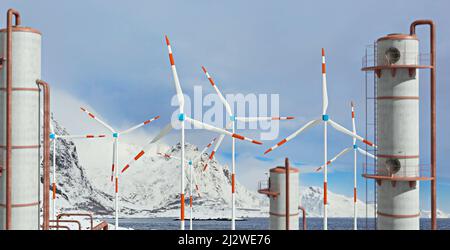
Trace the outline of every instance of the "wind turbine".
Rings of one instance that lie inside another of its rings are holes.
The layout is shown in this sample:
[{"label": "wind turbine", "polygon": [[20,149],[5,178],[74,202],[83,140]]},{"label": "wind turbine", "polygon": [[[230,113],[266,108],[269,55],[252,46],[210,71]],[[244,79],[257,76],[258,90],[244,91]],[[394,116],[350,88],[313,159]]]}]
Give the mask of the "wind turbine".
[{"label": "wind turbine", "polygon": [[132,127],[123,131],[116,131],[116,130],[83,107],[81,107],[81,110],[86,113],[89,117],[93,119],[109,130],[112,134],[113,140],[113,157],[112,170],[111,181],[113,181],[113,176],[115,176],[115,189],[114,187],[115,195],[115,230],[117,230],[119,225],[118,218],[119,220],[119,199],[118,195],[119,191],[119,181],[118,172],[115,168],[115,166],[118,166],[119,156],[119,150],[118,152],[119,144],[119,137],[122,135],[127,134],[131,132],[160,118],[160,116],[157,116]]},{"label": "wind turbine", "polygon": [[[231,121],[232,132],[235,133],[236,125],[236,121],[247,122],[267,121],[274,120],[290,120],[295,118],[293,117],[239,117],[234,114],[232,109],[230,105],[220,91],[217,86],[213,79],[204,66],[202,66],[202,69],[219,98],[225,107]],[[235,230],[235,202],[236,198],[235,187],[236,164],[235,155],[236,150],[235,149],[235,140],[233,137],[232,142],[232,181],[231,179],[232,187],[231,185],[232,191],[232,205],[231,226],[231,230]],[[217,141],[216,147],[210,156],[210,160],[213,158],[216,151],[222,142],[224,138],[220,137],[218,143]],[[206,163],[204,170],[208,167]]]},{"label": "wind turbine", "polygon": [[[49,136],[51,140],[53,150],[52,177],[52,219],[56,221],[56,191],[57,187],[56,176],[56,154],[57,140],[60,139],[87,139],[100,138],[104,138],[107,136],[105,135],[94,135],[90,134],[82,135],[60,135],[56,134],[52,123],[50,123],[50,134]],[[42,114],[42,109],[41,112]]]},{"label": "wind turbine", "polygon": [[[332,163],[337,159],[343,155],[353,150],[354,156],[353,176],[354,182],[354,198],[353,196],[354,204],[354,230],[357,230],[357,153],[376,159],[376,156],[373,155],[369,153],[357,146],[355,137],[354,139],[353,137],[353,143],[351,147],[346,148],[336,155],[335,157],[328,161],[326,165],[330,165]],[[356,134],[355,114],[354,105],[352,101],[351,105],[352,113],[352,123],[353,133]],[[317,172],[324,168],[325,165],[322,165],[316,170]]]},{"label": "wind turbine", "polygon": [[179,107],[179,114],[178,119],[181,124],[181,166],[182,164],[181,173],[181,190],[180,197],[181,206],[180,223],[180,229],[183,230],[185,229],[184,216],[184,185],[185,187],[184,180],[185,179],[184,172],[185,150],[184,146],[185,144],[185,121],[189,122],[196,127],[201,129],[205,129],[216,133],[230,136],[237,139],[244,140],[257,144],[261,145],[262,143],[258,141],[251,139],[235,133],[233,129],[232,133],[223,129],[215,127],[211,125],[198,121],[186,116],[184,106],[184,97],[179,80],[169,39],[166,35],[165,37],[168,50],[170,62],[176,90]]},{"label": "wind turbine", "polygon": [[322,47],[322,114],[321,118],[314,119],[308,122],[302,127],[272,147],[266,150],[264,154],[266,154],[270,152],[291,140],[304,131],[322,122],[324,126],[324,187],[323,202],[324,206],[323,229],[326,230],[328,229],[327,224],[328,212],[327,189],[327,178],[328,174],[327,169],[327,125],[329,124],[335,129],[340,132],[352,137],[363,142],[368,145],[375,147],[373,143],[367,140],[353,132],[352,132],[330,119],[329,115],[327,114],[328,102],[326,75],[325,51]]},{"label": "wind turbine", "polygon": [[[193,173],[193,170],[194,160],[185,160],[185,161],[189,166],[189,229],[192,230],[193,204],[193,187],[194,183],[192,182],[195,182],[195,191],[197,192],[198,196],[200,196],[200,192],[198,183],[197,179]],[[159,155],[167,159],[172,159],[181,160],[181,158],[168,154],[158,152]]]},{"label": "wind turbine", "polygon": [[[123,173],[146,153],[152,145],[158,141],[170,132],[173,128],[170,122],[153,140],[146,144],[142,150],[122,169],[121,173]],[[181,158],[175,157],[171,155],[163,153],[158,152],[156,153],[164,158],[181,160]],[[191,217],[191,221],[190,226],[192,223],[192,181],[191,184],[190,195]],[[193,177],[192,172],[192,161],[189,161],[185,160],[185,163],[187,163],[190,165],[190,169],[191,181]],[[214,138],[212,142],[207,145],[200,155],[201,156],[212,144],[216,139]],[[195,180],[196,184],[195,186],[196,192],[200,195],[199,189],[197,180]],[[191,225],[191,230],[192,230],[192,226]]]}]

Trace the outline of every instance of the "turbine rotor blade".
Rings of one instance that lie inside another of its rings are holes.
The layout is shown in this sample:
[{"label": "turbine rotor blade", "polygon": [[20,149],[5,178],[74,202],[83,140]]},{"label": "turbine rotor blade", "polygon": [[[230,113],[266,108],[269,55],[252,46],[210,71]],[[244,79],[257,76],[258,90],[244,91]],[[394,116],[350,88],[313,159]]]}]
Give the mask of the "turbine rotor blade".
[{"label": "turbine rotor blade", "polygon": [[95,120],[105,127],[113,133],[117,132],[109,125],[103,121],[87,110],[85,108],[81,107],[79,108],[91,118]]},{"label": "turbine rotor blade", "polygon": [[[181,158],[168,154],[159,152],[157,154],[162,157],[168,159],[172,159],[181,160]],[[189,161],[189,160],[186,159],[184,160],[187,165],[188,165]]]},{"label": "turbine rotor blade", "polygon": [[124,134],[129,133],[135,130],[152,122],[160,118],[160,116],[155,116],[157,117],[154,117],[139,124],[128,129],[121,132],[120,133],[120,134]]},{"label": "turbine rotor blade", "polygon": [[108,136],[103,134],[97,135],[87,134],[85,135],[55,135],[59,138],[72,139],[86,139],[101,138],[105,138]]},{"label": "turbine rotor blade", "polygon": [[168,48],[169,56],[171,67],[172,73],[174,80],[177,96],[180,108],[180,113],[184,113],[184,96],[181,88],[181,84],[180,84],[178,75],[174,60],[174,59],[170,42],[167,36],[165,36],[166,44]]},{"label": "turbine rotor blade", "polygon": [[263,121],[280,120],[290,120],[295,118],[291,116],[287,116],[289,117],[236,117],[236,121],[249,122]]},{"label": "turbine rotor blade", "polygon": [[[328,161],[327,161],[326,165],[330,165],[332,163],[337,159],[351,150],[354,147],[350,147],[346,148],[339,153],[333,158]],[[316,173],[317,172],[324,168],[326,166],[324,165],[320,166],[320,167],[316,169]]]},{"label": "turbine rotor blade", "polygon": [[202,66],[202,69],[212,86],[215,90],[221,101],[225,107],[227,112],[229,116],[232,116],[233,114],[232,110],[229,104],[224,97],[218,88],[213,79],[208,72],[204,66]]},{"label": "turbine rotor blade", "polygon": [[[355,111],[353,102],[351,102],[352,116],[352,132],[355,134],[357,134],[356,130],[355,115]],[[356,142],[356,140],[354,137],[353,139],[353,143],[355,146]]]},{"label": "turbine rotor blade", "polygon": [[186,121],[187,121],[192,124],[196,127],[214,132],[221,134],[227,135],[233,137],[237,139],[244,140],[257,144],[261,145],[263,143],[249,138],[245,137],[241,135],[234,133],[232,133],[223,129],[195,120],[189,117],[186,117]]},{"label": "turbine rotor blade", "polygon": [[115,171],[118,171],[114,168],[116,167],[115,164],[115,159],[116,155],[115,157],[116,151],[116,142],[114,139],[113,146],[113,156],[112,161],[111,176],[110,181],[113,182],[114,180],[114,175]]},{"label": "turbine rotor blade", "polygon": [[157,136],[153,138],[151,142],[148,144],[152,144],[158,141],[164,137],[172,131],[173,127],[171,123],[168,123],[160,132]]},{"label": "turbine rotor blade", "polygon": [[323,107],[323,115],[327,114],[328,102],[327,83],[326,72],[325,52],[324,48],[323,47],[322,50],[322,91],[323,97],[322,95]]},{"label": "turbine rotor blade", "polygon": [[321,120],[320,119],[316,119],[308,122],[302,127],[275,145],[264,152],[264,154],[266,154],[281,146],[282,145],[291,140],[304,131],[318,124]]},{"label": "turbine rotor blade", "polygon": [[374,159],[377,159],[377,157],[372,154],[371,154],[364,150],[358,147],[357,149],[359,153],[363,154],[364,155],[368,155],[366,156],[370,157]]},{"label": "turbine rotor blade", "polygon": [[206,162],[204,166],[203,171],[206,171],[209,163],[213,158],[215,154],[219,148],[223,141],[225,136],[226,135],[222,134],[219,137],[219,138],[216,143],[214,148]]},{"label": "turbine rotor blade", "polygon": [[358,135],[353,133],[337,123],[330,119],[330,120],[327,121],[333,128],[340,132],[350,136],[356,139],[361,141],[366,144],[373,147],[376,147],[376,145],[375,145],[371,142]]},{"label": "turbine rotor blade", "polygon": [[153,144],[158,141],[170,132],[173,128],[171,123],[167,124],[169,125],[166,125],[154,139],[145,145],[143,149],[121,170],[121,173],[123,173],[131,166],[143,156],[150,147]]}]

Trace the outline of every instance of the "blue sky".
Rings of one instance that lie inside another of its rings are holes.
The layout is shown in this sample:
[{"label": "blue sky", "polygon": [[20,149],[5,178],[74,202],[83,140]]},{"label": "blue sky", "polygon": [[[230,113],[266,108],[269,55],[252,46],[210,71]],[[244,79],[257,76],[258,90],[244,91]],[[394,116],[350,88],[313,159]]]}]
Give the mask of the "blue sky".
[{"label": "blue sky", "polygon": [[[446,212],[450,212],[450,198],[444,194],[450,192],[450,173],[447,136],[450,132],[448,127],[449,85],[449,74],[444,71],[450,63],[450,35],[445,27],[450,21],[447,11],[450,6],[449,1],[328,1],[199,1],[47,1],[4,1],[0,2],[0,24],[4,25],[6,9],[10,7],[18,9],[22,15],[23,24],[41,30],[43,34],[43,78],[52,83],[55,89],[66,92],[95,108],[105,119],[119,127],[142,120],[157,114],[162,115],[161,122],[147,130],[154,132],[168,121],[175,108],[170,105],[174,90],[164,39],[165,34],[170,35],[179,73],[185,93],[192,96],[194,85],[202,85],[206,93],[213,93],[199,66],[205,65],[213,75],[224,93],[280,94],[281,115],[294,115],[300,119],[281,124],[280,139],[290,134],[307,120],[316,117],[321,111],[321,95],[320,50],[323,46],[327,51],[328,87],[330,102],[329,113],[344,126],[350,127],[349,106],[351,100],[357,104],[358,129],[363,133],[365,116],[364,73],[360,71],[365,45],[388,33],[408,32],[409,24],[416,19],[433,19],[437,25],[437,68],[438,156],[438,206]],[[282,163],[283,158],[287,156],[300,167],[320,164],[322,157],[322,129],[315,128],[271,154],[271,159],[260,159],[263,151],[278,141],[268,141],[261,148],[243,143],[238,144],[238,173],[245,185],[256,186],[255,171],[262,173],[272,166]],[[350,154],[335,164],[329,178],[329,188],[335,192],[352,195],[352,158]],[[429,164],[428,85],[421,84],[421,163]],[[329,152],[331,156],[351,144],[351,139],[330,130]],[[188,141],[200,145],[207,144],[212,135],[197,131],[188,134]],[[322,175],[306,173],[300,176],[302,185],[322,185]],[[422,207],[428,208],[428,183],[421,183]],[[423,27],[417,32],[422,39],[421,49],[426,51],[428,47],[427,34]],[[227,139],[219,158],[229,160],[230,143]],[[424,70],[421,74],[421,83],[427,83],[429,74]],[[364,189],[364,180],[360,178],[360,190]],[[253,132],[239,131],[253,136]]]}]

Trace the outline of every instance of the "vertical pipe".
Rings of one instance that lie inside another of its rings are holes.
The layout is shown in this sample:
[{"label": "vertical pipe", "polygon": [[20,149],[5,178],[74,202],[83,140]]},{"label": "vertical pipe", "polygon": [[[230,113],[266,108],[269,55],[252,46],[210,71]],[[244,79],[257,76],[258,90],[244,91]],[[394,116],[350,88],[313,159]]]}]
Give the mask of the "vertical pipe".
[{"label": "vertical pipe", "polygon": [[298,207],[302,212],[302,220],[303,230],[307,230],[306,214],[306,211],[304,207],[300,206]]},{"label": "vertical pipe", "polygon": [[19,12],[13,9],[9,9],[7,13],[7,62],[6,67],[7,71],[6,78],[7,83],[6,104],[6,121],[6,154],[7,154],[5,167],[6,169],[6,218],[5,229],[9,230],[11,227],[11,217],[12,213],[11,194],[12,177],[11,173],[12,171],[11,167],[12,145],[12,27],[13,29],[12,21],[12,17],[15,16],[15,26],[19,26],[21,22],[20,16]]},{"label": "vertical pipe", "polygon": [[286,230],[291,230],[289,229],[290,217],[290,202],[289,198],[290,192],[290,185],[289,181],[290,179],[289,175],[290,169],[289,160],[287,157],[285,160],[285,171],[286,171],[285,175],[286,179],[285,183],[286,187],[285,186],[286,198],[286,210],[285,214],[286,218]]},{"label": "vertical pipe", "polygon": [[43,174],[44,180],[43,187],[44,185],[43,192],[44,190],[43,197],[44,201],[43,202],[43,229],[48,231],[49,227],[49,210],[50,210],[49,206],[50,200],[49,202],[50,173],[50,89],[49,84],[41,80],[36,80],[36,84],[43,87],[44,95],[44,125],[43,123],[44,129],[43,141],[44,145],[43,148],[44,154],[43,161],[44,169]]},{"label": "vertical pipe", "polygon": [[436,94],[436,84],[435,80],[436,66],[435,34],[435,23],[431,20],[416,20],[411,24],[410,29],[410,34],[415,36],[416,32],[416,26],[423,25],[430,25],[430,55],[431,53],[430,61],[431,65],[430,80],[430,111],[431,117],[430,121],[431,125],[431,178],[432,176],[431,185],[431,227],[433,230],[437,230],[436,209]]}]

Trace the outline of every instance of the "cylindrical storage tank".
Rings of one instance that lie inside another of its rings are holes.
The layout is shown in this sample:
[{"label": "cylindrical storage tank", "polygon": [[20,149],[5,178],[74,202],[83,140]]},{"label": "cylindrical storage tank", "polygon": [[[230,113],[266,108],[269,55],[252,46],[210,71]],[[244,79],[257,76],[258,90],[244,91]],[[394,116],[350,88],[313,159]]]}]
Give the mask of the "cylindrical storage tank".
[{"label": "cylindrical storage tank", "polygon": [[378,182],[380,184],[377,190],[377,229],[419,229],[419,187],[418,182],[404,181],[400,178],[408,177],[413,179],[420,176],[419,161],[419,72],[414,66],[419,65],[419,42],[415,36],[400,34],[391,34],[377,40],[376,51],[378,72],[377,89],[377,142],[378,148],[377,157],[377,175],[392,177],[392,180],[382,180]]},{"label": "cylindrical storage tank", "polygon": [[[12,150],[10,166],[11,173],[5,171],[6,147],[6,116],[7,77],[6,60],[0,73],[0,101],[1,105],[0,114],[0,142],[3,173],[0,179],[0,227],[4,230],[6,221],[6,176],[11,174],[11,223],[9,229],[32,230],[39,229],[39,163],[39,92],[35,81],[41,78],[41,33],[28,27],[13,27],[12,38],[12,108],[11,119],[12,131],[11,138]],[[7,58],[7,30],[3,28],[0,32],[0,57]]]},{"label": "cylindrical storage tank", "polygon": [[[286,167],[278,167],[270,169],[269,192],[278,195],[270,195],[270,230],[286,230]],[[290,168],[289,175],[289,230],[298,230],[299,228],[299,170],[295,168]]]}]

